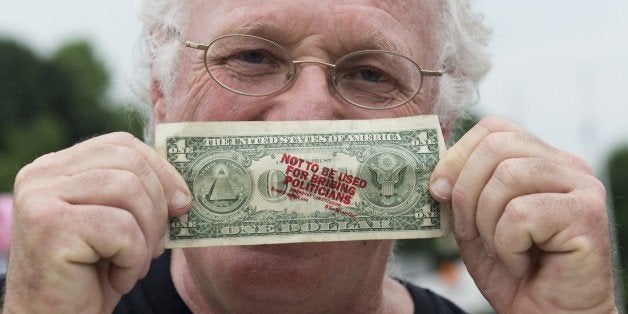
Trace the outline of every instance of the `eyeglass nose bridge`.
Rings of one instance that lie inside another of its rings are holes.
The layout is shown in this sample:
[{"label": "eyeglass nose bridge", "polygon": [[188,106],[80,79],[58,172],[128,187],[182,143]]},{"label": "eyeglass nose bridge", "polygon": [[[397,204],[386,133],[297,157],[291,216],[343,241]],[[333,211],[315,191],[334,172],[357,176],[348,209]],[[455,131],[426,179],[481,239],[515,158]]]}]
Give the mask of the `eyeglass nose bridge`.
[{"label": "eyeglass nose bridge", "polygon": [[334,69],[335,71],[336,65],[331,63],[315,60],[293,60],[292,63],[294,66],[294,70],[289,72],[286,78],[288,82],[293,83],[294,79],[295,81],[298,70],[296,66],[298,65],[305,64],[316,64],[324,66],[330,70],[328,78],[332,84],[332,86],[335,85],[335,78],[333,74]]},{"label": "eyeglass nose bridge", "polygon": [[326,66],[327,67],[333,69],[335,69],[336,65],[334,64],[316,60],[294,60],[291,62],[295,65],[310,63],[312,63]]}]

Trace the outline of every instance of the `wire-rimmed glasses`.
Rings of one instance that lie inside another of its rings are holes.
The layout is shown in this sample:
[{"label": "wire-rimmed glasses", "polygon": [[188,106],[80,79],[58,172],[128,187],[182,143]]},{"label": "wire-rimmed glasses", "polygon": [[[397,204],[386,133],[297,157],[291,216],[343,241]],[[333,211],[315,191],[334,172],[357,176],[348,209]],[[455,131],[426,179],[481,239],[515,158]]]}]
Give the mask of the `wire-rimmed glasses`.
[{"label": "wire-rimmed glasses", "polygon": [[231,34],[216,38],[208,44],[202,44],[186,41],[185,46],[204,51],[204,62],[208,73],[219,85],[235,93],[250,96],[266,96],[278,93],[293,83],[297,76],[298,65],[308,63],[318,64],[329,68],[329,79],[332,86],[341,98],[356,106],[369,109],[389,109],[405,104],[418,94],[425,76],[442,76],[446,71],[422,70],[418,64],[406,56],[395,52],[383,50],[363,50],[350,53],[340,58],[334,64],[318,61],[294,60],[288,51],[280,45],[267,39],[251,35]]}]

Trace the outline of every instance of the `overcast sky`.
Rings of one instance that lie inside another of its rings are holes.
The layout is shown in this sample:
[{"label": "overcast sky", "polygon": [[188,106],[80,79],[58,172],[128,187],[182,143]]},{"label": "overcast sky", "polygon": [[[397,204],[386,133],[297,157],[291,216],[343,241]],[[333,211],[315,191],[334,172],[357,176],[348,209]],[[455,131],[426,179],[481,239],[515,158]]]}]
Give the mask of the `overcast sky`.
[{"label": "overcast sky", "polygon": [[[491,44],[495,66],[480,89],[481,100],[476,109],[482,114],[495,114],[509,118],[522,125],[538,136],[554,145],[582,156],[591,162],[601,175],[607,154],[613,145],[628,142],[628,34],[628,0],[564,0],[544,1],[538,0],[518,1],[479,0],[476,7],[485,14],[486,21],[494,29],[494,38]],[[100,1],[66,0],[47,1],[25,0],[16,1],[0,0],[0,36],[19,39],[46,55],[68,39],[87,38],[96,48],[98,54],[112,70],[114,85],[111,94],[120,99],[128,99],[130,93],[126,87],[133,67],[133,50],[140,26],[136,17],[138,0],[114,0]]]}]

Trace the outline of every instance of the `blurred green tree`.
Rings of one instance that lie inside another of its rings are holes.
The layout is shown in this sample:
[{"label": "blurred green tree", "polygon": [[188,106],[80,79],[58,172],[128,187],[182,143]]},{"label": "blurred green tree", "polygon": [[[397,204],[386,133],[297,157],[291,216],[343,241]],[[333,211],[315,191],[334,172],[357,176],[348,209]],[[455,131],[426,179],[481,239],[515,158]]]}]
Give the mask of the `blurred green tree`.
[{"label": "blurred green tree", "polygon": [[117,108],[106,95],[110,80],[108,72],[102,61],[96,57],[90,45],[84,41],[77,41],[64,44],[49,58],[44,58],[37,55],[29,48],[12,40],[0,39],[0,131],[0,191],[11,191],[14,178],[19,169],[40,155],[61,149],[86,138],[99,134],[115,131],[128,131],[139,137],[142,133],[139,115]]},{"label": "blurred green tree", "polygon": [[617,226],[617,231],[616,235],[620,251],[621,275],[621,279],[623,286],[624,293],[623,300],[628,300],[628,274],[625,272],[628,267],[628,252],[626,249],[628,246],[628,158],[628,144],[615,149],[610,153],[607,164],[607,171],[610,188],[610,196],[611,202],[615,216],[615,222]]}]

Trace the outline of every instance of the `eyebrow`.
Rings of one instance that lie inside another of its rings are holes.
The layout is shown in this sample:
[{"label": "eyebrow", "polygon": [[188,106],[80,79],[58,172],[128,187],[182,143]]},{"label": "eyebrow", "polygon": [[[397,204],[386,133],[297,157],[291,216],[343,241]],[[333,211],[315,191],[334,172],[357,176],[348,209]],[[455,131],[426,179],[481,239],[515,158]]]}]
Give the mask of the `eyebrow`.
[{"label": "eyebrow", "polygon": [[403,52],[400,45],[396,42],[393,41],[388,38],[380,31],[373,30],[366,33],[364,37],[359,39],[358,44],[358,48],[361,50],[368,50],[372,49],[379,50],[385,50],[397,52]]},{"label": "eyebrow", "polygon": [[226,28],[223,34],[235,34],[252,35],[266,38],[278,34],[280,30],[280,28],[273,24],[268,20],[264,19],[260,19],[262,20],[251,21],[230,26]]},{"label": "eyebrow", "polygon": [[[342,45],[350,44],[351,48],[349,52],[361,50],[384,50],[402,53],[408,53],[407,49],[402,49],[402,45],[390,39],[380,31],[376,30],[372,30],[365,33],[360,37],[351,39],[351,42],[343,42]],[[253,35],[275,41],[278,39],[276,34],[281,34],[285,29],[279,27],[269,19],[259,19],[254,21],[250,21],[229,26],[222,30],[220,35],[233,34]],[[287,44],[278,40],[279,45]]]}]

